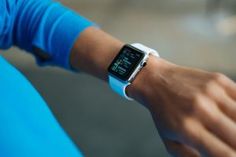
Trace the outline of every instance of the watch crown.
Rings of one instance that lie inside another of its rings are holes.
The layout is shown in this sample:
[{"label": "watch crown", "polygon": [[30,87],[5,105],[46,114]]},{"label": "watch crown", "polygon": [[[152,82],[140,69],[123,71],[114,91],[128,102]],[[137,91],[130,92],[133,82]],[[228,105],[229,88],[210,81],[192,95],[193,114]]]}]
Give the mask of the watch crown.
[{"label": "watch crown", "polygon": [[145,62],[147,61],[143,61],[141,64],[142,67],[145,67],[147,63]]}]

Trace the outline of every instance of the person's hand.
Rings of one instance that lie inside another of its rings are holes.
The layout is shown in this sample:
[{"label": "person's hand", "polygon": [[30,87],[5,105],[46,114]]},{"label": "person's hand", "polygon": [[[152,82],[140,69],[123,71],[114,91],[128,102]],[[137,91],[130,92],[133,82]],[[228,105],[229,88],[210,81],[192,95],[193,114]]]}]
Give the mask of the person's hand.
[{"label": "person's hand", "polygon": [[154,59],[154,57],[150,57],[147,65],[137,76],[133,83],[128,89],[128,94],[147,107],[151,112],[157,128],[162,139],[169,153],[178,157],[198,157],[202,156],[213,157],[236,157],[236,86],[234,82],[222,74],[216,73],[212,73],[195,69],[187,68],[175,65],[161,59]]}]

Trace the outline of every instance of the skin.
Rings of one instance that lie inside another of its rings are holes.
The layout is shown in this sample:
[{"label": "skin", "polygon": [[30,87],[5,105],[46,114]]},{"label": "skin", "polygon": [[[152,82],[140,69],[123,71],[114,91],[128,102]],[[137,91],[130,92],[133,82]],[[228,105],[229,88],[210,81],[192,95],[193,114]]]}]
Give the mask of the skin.
[{"label": "skin", "polygon": [[[173,64],[163,59],[150,56],[146,66],[140,71],[131,85],[127,89],[127,94],[146,107],[151,113],[157,129],[165,145],[168,152],[175,157],[236,157],[236,138],[235,134],[236,130],[236,84],[223,74],[209,72],[197,69],[189,68]],[[124,43],[102,31],[96,28],[92,27],[85,30],[77,40],[72,50],[71,57],[71,64],[74,69],[78,69],[103,80],[108,82],[108,75],[107,68],[124,44]]]}]

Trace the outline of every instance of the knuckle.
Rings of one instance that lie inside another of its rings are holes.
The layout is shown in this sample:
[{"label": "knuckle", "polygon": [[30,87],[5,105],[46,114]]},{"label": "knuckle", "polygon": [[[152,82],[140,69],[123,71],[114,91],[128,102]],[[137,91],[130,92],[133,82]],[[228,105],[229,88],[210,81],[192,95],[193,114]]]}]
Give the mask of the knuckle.
[{"label": "knuckle", "polygon": [[226,150],[227,151],[223,151],[223,154],[227,157],[235,157],[236,155],[236,154],[230,151]]},{"label": "knuckle", "polygon": [[194,121],[190,119],[186,120],[185,119],[183,126],[183,131],[185,139],[191,143],[196,144],[200,143],[199,142],[199,138],[198,129],[199,131],[198,125],[195,125]]},{"label": "knuckle", "polygon": [[204,99],[205,99],[203,95],[201,94],[196,94],[195,96],[194,94],[192,108],[192,113],[191,111],[192,115],[192,116],[196,116],[200,114],[198,113],[200,113],[204,110],[205,106]]},{"label": "knuckle", "polygon": [[215,90],[218,86],[219,82],[219,80],[223,79],[221,77],[223,76],[218,76],[218,73],[217,75],[216,73],[217,76],[214,76],[211,78],[201,86],[201,91],[204,95],[208,95],[215,91]]},{"label": "knuckle", "polygon": [[199,106],[201,109],[203,102],[204,104],[204,99],[205,99],[204,95],[201,93],[196,93],[194,94],[192,100],[193,98],[193,103],[195,107],[198,107],[195,109],[199,109]]},{"label": "knuckle", "polygon": [[207,116],[210,121],[211,125],[213,126],[217,126],[219,122],[219,113],[217,109],[215,108],[213,108],[207,112]]},{"label": "knuckle", "polygon": [[227,80],[227,78],[224,74],[220,73],[214,73],[213,76],[213,80],[217,82],[223,82]]},{"label": "knuckle", "polygon": [[230,153],[226,156],[233,157],[235,157],[236,155],[235,153]]},{"label": "knuckle", "polygon": [[200,95],[195,96],[195,101],[194,99],[195,103],[194,106],[193,110],[194,108],[193,114],[194,112],[194,116],[200,117],[201,116],[207,116],[212,122],[216,122],[217,123],[219,119],[218,120],[219,114],[219,110],[217,106],[212,103],[211,102],[208,98],[199,94]]},{"label": "knuckle", "polygon": [[203,95],[199,94],[197,95],[196,95],[194,99],[195,103],[193,105],[192,117],[199,118],[203,120],[202,117],[208,117],[208,119],[203,121],[205,122],[203,123],[208,123],[210,122],[216,124],[218,124],[219,120],[220,114],[219,108],[211,102],[211,100]]},{"label": "knuckle", "polygon": [[187,142],[188,140],[189,142],[188,143],[195,146],[201,145],[201,140],[197,132],[198,131],[193,131],[186,133]]},{"label": "knuckle", "polygon": [[213,92],[214,92],[215,88],[215,82],[214,81],[210,81],[206,83],[205,83],[201,90],[201,91],[203,95],[207,95],[207,96]]},{"label": "knuckle", "polygon": [[193,101],[195,104],[199,104],[201,101],[202,103],[203,95],[200,93],[195,93],[193,96]]},{"label": "knuckle", "polygon": [[184,119],[186,120],[183,120],[182,124],[183,122],[182,127],[184,133],[189,133],[190,129],[189,122],[188,121],[190,120]]}]

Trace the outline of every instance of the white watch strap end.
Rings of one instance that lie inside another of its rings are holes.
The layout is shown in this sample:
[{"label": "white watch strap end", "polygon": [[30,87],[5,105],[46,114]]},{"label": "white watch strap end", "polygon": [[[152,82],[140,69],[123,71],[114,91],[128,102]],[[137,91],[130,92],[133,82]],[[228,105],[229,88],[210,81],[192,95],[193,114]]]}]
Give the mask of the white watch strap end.
[{"label": "white watch strap end", "polygon": [[134,43],[130,45],[135,46],[133,47],[137,48],[145,52],[147,52],[155,56],[156,57],[160,57],[159,53],[155,50],[148,47],[142,44],[138,43]]}]

